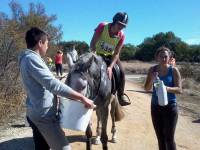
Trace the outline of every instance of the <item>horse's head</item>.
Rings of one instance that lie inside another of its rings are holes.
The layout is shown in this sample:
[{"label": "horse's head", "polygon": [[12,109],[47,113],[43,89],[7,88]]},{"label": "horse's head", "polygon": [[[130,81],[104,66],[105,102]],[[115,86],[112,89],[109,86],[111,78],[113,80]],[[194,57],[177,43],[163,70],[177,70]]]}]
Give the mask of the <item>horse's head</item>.
[{"label": "horse's head", "polygon": [[88,82],[84,74],[76,72],[70,72],[67,79],[65,83],[73,89],[77,91],[78,92],[82,93],[84,96],[86,93],[86,91]]},{"label": "horse's head", "polygon": [[111,84],[110,80],[109,80],[106,72],[107,68],[105,63],[102,58],[92,53],[88,53],[81,55],[78,61],[69,73],[68,77],[66,81],[66,84],[75,90],[83,94],[94,101],[96,105],[100,105],[101,103],[105,103],[108,97],[111,93]]}]

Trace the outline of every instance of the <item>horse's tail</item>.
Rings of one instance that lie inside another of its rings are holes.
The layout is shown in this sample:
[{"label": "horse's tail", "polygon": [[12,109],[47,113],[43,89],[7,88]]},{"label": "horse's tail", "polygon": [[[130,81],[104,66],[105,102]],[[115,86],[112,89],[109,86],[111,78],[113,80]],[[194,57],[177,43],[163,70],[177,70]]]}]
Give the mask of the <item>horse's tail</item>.
[{"label": "horse's tail", "polygon": [[115,121],[121,121],[124,117],[125,115],[120,104],[119,103],[117,98],[116,96],[114,102],[115,100]]}]

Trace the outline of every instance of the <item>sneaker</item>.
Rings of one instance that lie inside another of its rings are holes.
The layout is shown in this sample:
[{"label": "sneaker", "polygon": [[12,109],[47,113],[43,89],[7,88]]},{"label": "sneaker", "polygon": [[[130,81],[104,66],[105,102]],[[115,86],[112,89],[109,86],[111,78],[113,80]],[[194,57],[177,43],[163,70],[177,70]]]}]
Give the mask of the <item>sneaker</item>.
[{"label": "sneaker", "polygon": [[124,94],[125,95],[118,96],[118,100],[120,105],[123,106],[130,105],[131,104],[130,100],[128,96]]}]

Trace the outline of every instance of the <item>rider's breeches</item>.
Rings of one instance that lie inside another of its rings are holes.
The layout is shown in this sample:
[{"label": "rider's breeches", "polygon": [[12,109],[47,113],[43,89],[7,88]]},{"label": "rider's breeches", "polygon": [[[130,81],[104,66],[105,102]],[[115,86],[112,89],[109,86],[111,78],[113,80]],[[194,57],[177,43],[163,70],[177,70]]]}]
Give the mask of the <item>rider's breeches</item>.
[{"label": "rider's breeches", "polygon": [[118,92],[118,96],[120,96],[124,94],[125,82],[125,76],[124,69],[120,60],[118,58],[117,63],[118,64],[120,71],[120,80],[117,92]]},{"label": "rider's breeches", "polygon": [[[119,58],[117,61],[118,62],[116,62],[119,67],[120,71],[120,79],[118,84],[120,85],[117,85],[117,92],[118,96],[122,96],[124,94],[125,82],[125,74],[124,69],[120,60]],[[111,62],[111,58],[109,58],[103,57],[105,62],[106,62],[107,66],[109,66]]]}]

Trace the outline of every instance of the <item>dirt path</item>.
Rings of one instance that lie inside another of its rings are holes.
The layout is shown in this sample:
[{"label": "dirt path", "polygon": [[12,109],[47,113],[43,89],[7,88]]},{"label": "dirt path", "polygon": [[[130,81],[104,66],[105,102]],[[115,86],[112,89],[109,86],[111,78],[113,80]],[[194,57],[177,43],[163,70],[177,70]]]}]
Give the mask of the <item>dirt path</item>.
[{"label": "dirt path", "polygon": [[[135,91],[126,91],[127,93],[132,100],[132,105],[128,106],[124,108],[125,118],[121,122],[117,122],[117,143],[114,144],[109,142],[109,149],[112,150],[157,150],[157,143],[151,120],[150,111],[150,95],[140,92],[135,92],[138,91],[143,91],[136,83],[127,82],[126,87],[127,90],[131,89]],[[31,136],[31,129],[27,127],[23,127],[23,119],[19,119],[17,123],[13,124],[5,130],[0,132],[0,150],[33,150],[33,142]],[[178,150],[199,150],[200,148],[199,141],[200,143],[200,123],[194,123],[192,118],[188,117],[181,113],[179,117],[178,123],[176,131],[176,141]],[[85,138],[83,132],[79,132],[66,130],[68,136],[73,150],[85,150]],[[93,130],[95,135],[95,129],[96,125],[95,123],[96,119],[96,115],[93,115]],[[93,145],[93,150],[101,150],[101,145]],[[111,124],[109,119],[108,132],[110,140],[111,138],[110,130],[111,128]]]}]

